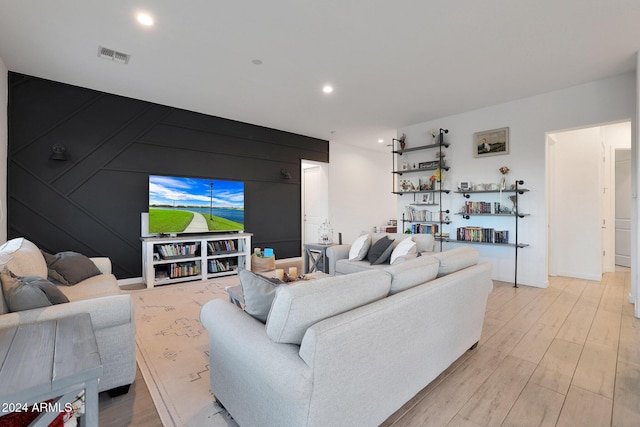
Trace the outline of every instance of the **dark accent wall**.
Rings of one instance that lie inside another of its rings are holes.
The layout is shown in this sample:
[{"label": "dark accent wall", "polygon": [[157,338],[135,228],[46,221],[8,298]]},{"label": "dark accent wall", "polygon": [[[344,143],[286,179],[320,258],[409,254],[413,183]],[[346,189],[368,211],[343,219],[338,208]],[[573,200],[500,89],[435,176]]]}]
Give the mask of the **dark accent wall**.
[{"label": "dark accent wall", "polygon": [[[253,247],[273,247],[278,258],[301,256],[301,192],[300,159],[329,162],[328,141],[192,112],[10,72],[9,77],[8,201],[8,238],[24,236],[48,252],[75,251],[91,256],[110,256],[117,278],[141,277],[141,212],[148,211],[148,175],[155,174],[238,180],[245,181],[245,230],[254,234]],[[66,147],[67,161],[50,160],[51,146],[59,142]],[[292,179],[284,180],[279,172],[284,168],[290,172]]]}]

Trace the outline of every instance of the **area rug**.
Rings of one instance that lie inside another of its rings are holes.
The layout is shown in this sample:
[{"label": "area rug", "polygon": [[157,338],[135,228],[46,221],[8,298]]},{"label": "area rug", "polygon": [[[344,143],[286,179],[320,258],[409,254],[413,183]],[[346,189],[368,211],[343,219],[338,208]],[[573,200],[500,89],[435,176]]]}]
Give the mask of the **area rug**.
[{"label": "area rug", "polygon": [[217,405],[210,390],[208,346],[208,334],[199,321],[200,308],[209,300],[216,298],[228,299],[225,287],[240,284],[237,275],[200,282],[189,282],[136,291],[131,291],[135,307],[135,315],[137,354],[137,361],[164,426],[233,426],[237,425],[222,408]]}]

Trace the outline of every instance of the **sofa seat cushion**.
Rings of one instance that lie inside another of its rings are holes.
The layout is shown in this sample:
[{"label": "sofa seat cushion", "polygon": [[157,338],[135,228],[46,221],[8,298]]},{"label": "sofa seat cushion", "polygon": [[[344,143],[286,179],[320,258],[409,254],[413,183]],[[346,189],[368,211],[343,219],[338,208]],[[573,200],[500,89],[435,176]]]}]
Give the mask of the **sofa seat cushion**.
[{"label": "sofa seat cushion", "polygon": [[16,276],[5,266],[0,273],[0,279],[2,283],[2,287],[8,308],[9,312],[16,312],[55,305],[69,302],[66,296],[53,284],[43,277],[37,276]]},{"label": "sofa seat cushion", "polygon": [[370,271],[376,269],[383,270],[384,268],[389,266],[389,264],[378,264],[372,265],[369,261],[365,260],[359,261],[350,261],[347,259],[342,259],[335,262],[335,273],[344,275],[366,271]]},{"label": "sofa seat cushion", "polygon": [[477,250],[469,246],[463,246],[454,249],[434,254],[434,257],[438,259],[440,262],[438,277],[444,276],[479,263],[479,254]]},{"label": "sofa seat cushion", "polygon": [[114,275],[110,274],[101,274],[84,280],[74,286],[60,285],[56,287],[71,301],[87,300],[98,297],[120,294],[120,288]]},{"label": "sofa seat cushion", "polygon": [[416,258],[409,260],[399,264],[389,266],[385,269],[392,277],[391,285],[389,294],[391,295],[437,278],[440,263],[438,259],[432,256],[421,256]]},{"label": "sofa seat cushion", "polygon": [[45,278],[47,277],[47,266],[44,258],[39,249],[35,244],[24,238],[14,238],[0,246],[0,263],[6,265],[12,273],[18,276],[39,276]]},{"label": "sofa seat cushion", "polygon": [[391,276],[383,271],[368,271],[355,274],[329,277],[278,288],[266,324],[267,335],[276,343],[300,344],[307,329],[312,325],[322,320],[386,297],[389,291],[391,283]]}]

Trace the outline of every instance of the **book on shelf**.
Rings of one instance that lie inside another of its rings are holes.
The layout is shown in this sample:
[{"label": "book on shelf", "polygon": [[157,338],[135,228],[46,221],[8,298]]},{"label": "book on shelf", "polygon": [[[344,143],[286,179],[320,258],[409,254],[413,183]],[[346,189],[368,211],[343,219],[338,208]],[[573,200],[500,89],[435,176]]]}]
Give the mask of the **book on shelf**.
[{"label": "book on shelf", "polygon": [[216,260],[208,260],[208,272],[211,273],[223,272],[227,271],[231,271],[237,268],[236,264],[232,264],[228,261],[223,262],[219,260],[215,259]]},{"label": "book on shelf", "polygon": [[427,221],[432,221],[436,222],[441,220],[445,222],[445,215],[439,211],[432,211],[425,209],[418,209],[412,206],[407,205],[405,208],[405,217],[408,221],[412,222]]},{"label": "book on shelf", "polygon": [[221,240],[219,241],[213,241],[207,242],[208,247],[211,254],[227,252],[236,252],[236,245],[234,240]]},{"label": "book on shelf", "polygon": [[496,230],[492,228],[487,228],[471,226],[466,227],[461,227],[457,228],[457,241],[463,241],[485,243],[509,243],[509,230]]},{"label": "book on shelf", "polygon": [[186,262],[184,263],[173,263],[169,265],[169,269],[168,273],[170,278],[177,278],[191,276],[200,275],[200,267],[199,263],[193,262]]},{"label": "book on shelf", "polygon": [[[466,201],[461,210],[461,213],[470,214],[486,214],[499,213],[499,210],[495,210],[496,206],[490,202],[472,201]],[[494,203],[499,206],[498,202]],[[492,212],[492,206],[494,209]]]},{"label": "book on shelf", "polygon": [[437,224],[412,224],[411,227],[411,234],[431,234],[435,235],[439,233],[439,225]]},{"label": "book on shelf", "polygon": [[170,257],[196,255],[198,251],[199,245],[196,243],[183,243],[179,244],[169,244],[155,245],[155,250],[159,253],[162,258],[166,258]]}]

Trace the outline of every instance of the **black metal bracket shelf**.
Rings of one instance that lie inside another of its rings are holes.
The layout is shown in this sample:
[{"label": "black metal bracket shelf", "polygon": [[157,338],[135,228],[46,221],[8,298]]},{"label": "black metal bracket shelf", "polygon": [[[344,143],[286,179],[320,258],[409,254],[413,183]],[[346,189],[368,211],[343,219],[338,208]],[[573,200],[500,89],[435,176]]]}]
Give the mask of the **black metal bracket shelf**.
[{"label": "black metal bracket shelf", "polygon": [[429,171],[434,171],[438,169],[439,169],[447,171],[451,168],[448,166],[435,166],[431,167],[421,168],[402,170],[392,171],[393,175],[394,174],[402,175],[406,173],[411,173]]},{"label": "black metal bracket shelf", "polygon": [[514,212],[510,213],[462,213],[457,213],[467,220],[474,216],[492,216],[515,217],[515,243],[509,243],[474,242],[471,241],[453,240],[447,240],[450,242],[491,245],[500,246],[507,246],[514,247],[515,251],[514,268],[514,283],[513,287],[517,288],[518,260],[518,250],[529,246],[529,244],[520,243],[518,236],[518,219],[530,215],[518,212],[518,197],[530,190],[518,187],[525,184],[523,180],[516,180],[513,188],[501,190],[459,190],[455,192],[464,196],[462,197],[469,199],[472,194],[491,193],[512,193],[515,195],[514,208]]},{"label": "black metal bracket shelf", "polygon": [[531,214],[524,214],[518,213],[517,215],[514,213],[502,213],[498,214],[482,213],[456,213],[456,215],[462,215],[463,218],[468,220],[469,218],[473,216],[495,216],[510,217],[517,216],[521,218],[525,218],[523,217],[528,216]]},{"label": "black metal bracket shelf", "polygon": [[[449,130],[440,128],[438,136],[436,135],[437,141],[433,143],[415,147],[405,148],[405,136],[399,139],[395,138],[392,139],[392,174],[400,176],[406,173],[413,173],[438,170],[443,171],[448,171],[451,167],[445,166],[444,157],[442,149],[450,146],[450,143],[444,141],[444,135]],[[423,190],[396,191],[396,184],[397,178],[394,178],[394,187],[392,193],[398,195],[413,194],[413,202],[409,205],[438,207],[440,221],[408,221],[402,213],[402,229],[404,233],[405,223],[422,224],[439,224],[438,234],[442,234],[442,225],[449,224],[452,222],[443,219],[443,215],[448,215],[451,211],[442,209],[442,194],[449,194],[452,190],[440,188],[439,189]],[[401,156],[405,153],[416,152],[429,149],[437,149],[437,164],[430,164],[436,162],[429,162],[429,166],[420,168],[396,170],[396,159],[395,155]],[[419,203],[416,199],[416,194],[426,194],[428,193],[437,194],[437,200],[432,203]],[[440,243],[440,251],[442,251],[442,243],[441,236],[433,235]],[[396,142],[399,147],[396,149]]]},{"label": "black metal bracket shelf", "polygon": [[[400,195],[409,194],[413,194],[436,193],[443,193],[447,194],[450,193],[450,190],[444,189],[440,190],[421,190],[401,191],[394,191],[391,193]],[[414,198],[415,200],[415,195]]]}]

